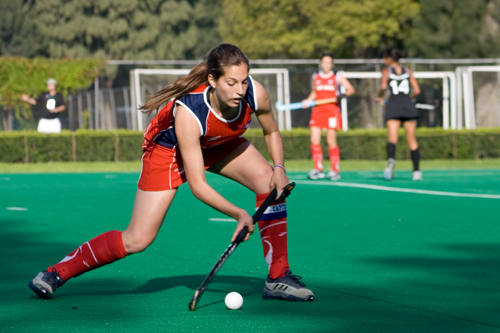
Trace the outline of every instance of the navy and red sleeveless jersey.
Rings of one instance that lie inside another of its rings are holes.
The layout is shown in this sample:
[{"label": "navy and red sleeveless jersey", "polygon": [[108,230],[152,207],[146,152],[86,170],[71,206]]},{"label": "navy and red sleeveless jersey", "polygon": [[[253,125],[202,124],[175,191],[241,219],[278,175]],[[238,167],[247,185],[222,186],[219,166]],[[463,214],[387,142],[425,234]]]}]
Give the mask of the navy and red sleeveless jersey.
[{"label": "navy and red sleeveless jersey", "polygon": [[208,85],[202,85],[182,98],[173,100],[160,110],[151,122],[145,132],[143,144],[142,146],[144,151],[154,148],[157,144],[172,149],[177,146],[178,142],[175,133],[175,110],[177,105],[180,105],[190,112],[197,121],[200,128],[200,142],[202,148],[209,148],[218,145],[234,138],[240,137],[250,125],[252,115],[258,108],[254,82],[250,76],[248,88],[239,106],[239,112],[233,119],[227,120],[222,118],[214,112],[209,103],[209,93],[212,88]]}]

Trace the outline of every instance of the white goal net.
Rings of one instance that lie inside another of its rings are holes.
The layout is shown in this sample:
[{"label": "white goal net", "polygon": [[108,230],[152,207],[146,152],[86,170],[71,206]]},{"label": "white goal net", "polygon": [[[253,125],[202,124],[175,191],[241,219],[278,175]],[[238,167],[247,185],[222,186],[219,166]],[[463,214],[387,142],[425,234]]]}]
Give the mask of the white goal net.
[{"label": "white goal net", "polygon": [[[188,74],[191,69],[135,69],[131,71],[130,79],[131,81],[131,109],[133,113],[132,122],[132,128],[142,130],[148,125],[152,117],[138,111],[139,107],[147,101],[147,97],[155,93],[163,88],[168,84]],[[288,69],[280,68],[261,68],[259,69],[251,69],[250,74],[254,79],[263,85],[269,94],[274,108],[274,102],[278,100],[290,103],[289,75]],[[280,130],[292,128],[290,112],[278,112],[274,109],[274,114],[279,126]],[[256,126],[255,121],[253,121],[251,127]]]},{"label": "white goal net", "polygon": [[[456,77],[454,72],[439,72],[413,72],[421,89],[421,94],[417,97],[416,106],[419,111],[421,125],[430,127],[441,126],[445,129],[453,128],[457,128]],[[360,128],[380,128],[384,126],[383,119],[383,108],[376,105],[375,100],[380,86],[381,72],[347,72],[342,73],[351,83],[356,89],[356,94],[341,101],[341,108],[344,131],[351,127]]]}]

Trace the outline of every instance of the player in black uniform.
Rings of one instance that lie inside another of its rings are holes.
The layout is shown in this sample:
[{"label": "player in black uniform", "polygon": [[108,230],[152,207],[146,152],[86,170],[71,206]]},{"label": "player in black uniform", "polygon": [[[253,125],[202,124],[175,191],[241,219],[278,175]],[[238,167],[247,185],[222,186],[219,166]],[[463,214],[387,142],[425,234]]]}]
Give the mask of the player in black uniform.
[{"label": "player in black uniform", "polygon": [[[413,168],[412,179],[416,181],[422,180],[422,173],[419,169],[419,163],[420,155],[416,135],[417,120],[419,115],[412,101],[413,98],[420,94],[420,88],[411,70],[399,64],[399,59],[405,55],[404,51],[398,49],[390,48],[384,54],[384,60],[386,67],[382,71],[381,87],[376,100],[379,105],[386,105],[385,119],[388,131],[387,153],[388,157],[387,163],[384,173],[385,179],[391,180],[394,175],[396,145],[398,141],[398,130],[402,124],[405,129],[407,141],[411,152],[411,156],[413,163]],[[389,97],[386,102],[383,97],[388,89],[389,91]]]}]

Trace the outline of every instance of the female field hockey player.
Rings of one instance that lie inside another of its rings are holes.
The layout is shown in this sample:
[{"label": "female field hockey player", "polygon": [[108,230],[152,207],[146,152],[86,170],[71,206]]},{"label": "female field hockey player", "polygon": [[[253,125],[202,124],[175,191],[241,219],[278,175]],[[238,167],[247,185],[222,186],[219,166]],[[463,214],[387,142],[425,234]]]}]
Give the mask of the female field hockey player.
[{"label": "female field hockey player", "polygon": [[339,84],[346,88],[346,97],[355,93],[355,89],[350,83],[342,74],[342,72],[333,71],[333,55],[329,53],[325,53],[320,57],[320,64],[321,72],[313,74],[312,90],[307,99],[303,100],[304,108],[307,108],[307,102],[324,99],[337,98],[337,103],[318,105],[313,108],[310,120],[311,150],[314,167],[310,172],[308,176],[312,179],[321,179],[325,177],[323,170],[323,152],[320,144],[321,138],[321,133],[323,129],[327,129],[327,142],[329,149],[329,157],[331,166],[331,170],[325,176],[331,180],[339,180],[340,176],[339,172],[340,152],[337,142],[337,136],[336,131],[342,129],[342,123],[339,105],[341,97],[339,89]]},{"label": "female field hockey player", "polygon": [[[386,67],[382,71],[381,86],[376,100],[379,105],[385,105],[386,112],[385,119],[388,132],[387,152],[388,158],[384,174],[385,180],[391,180],[394,176],[396,143],[398,142],[398,130],[403,123],[405,131],[408,145],[410,149],[413,168],[412,178],[415,182],[423,180],[422,173],[419,169],[419,165],[420,155],[416,135],[417,120],[419,115],[412,101],[413,98],[420,94],[420,88],[411,70],[399,64],[399,59],[405,55],[404,51],[390,47],[383,56]],[[389,91],[389,97],[386,103],[383,97],[387,90]]]},{"label": "female field hockey player", "polygon": [[[206,61],[193,68],[189,75],[168,85],[153,96],[141,109],[148,112],[159,111],[146,130],[143,145],[142,168],[130,223],[124,231],[109,231],[83,244],[58,263],[39,273],[29,284],[30,288],[42,298],[49,298],[56,289],[73,277],[123,258],[128,255],[143,251],[154,241],[180,185],[187,182],[194,195],[204,203],[238,221],[232,239],[246,226],[252,234],[254,229],[251,216],[243,209],[234,205],[223,197],[206,182],[205,170],[228,177],[255,192],[258,208],[273,188],[283,189],[289,182],[284,165],[282,139],[273,117],[270,99],[263,86],[249,77],[249,61],[245,54],[234,45],[221,44],[210,52]],[[313,293],[289,270],[287,244],[286,206],[285,201],[273,204],[263,215],[258,223],[269,271],[263,294],[263,299],[281,299],[295,301],[309,301],[314,299]],[[249,126],[252,114],[256,116],[263,129],[266,144],[274,165],[270,165],[266,160],[242,135]]]}]

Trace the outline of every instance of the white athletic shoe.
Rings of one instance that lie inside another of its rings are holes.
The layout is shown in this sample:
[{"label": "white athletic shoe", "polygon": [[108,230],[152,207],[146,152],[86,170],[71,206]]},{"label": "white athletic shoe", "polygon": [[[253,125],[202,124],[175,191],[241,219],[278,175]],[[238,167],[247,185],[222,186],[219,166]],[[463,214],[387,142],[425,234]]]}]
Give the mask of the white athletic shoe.
[{"label": "white athletic shoe", "polygon": [[318,170],[314,168],[314,169],[309,172],[308,177],[313,180],[321,179],[325,178],[325,174],[321,171]]},{"label": "white athletic shoe", "polygon": [[423,179],[422,172],[418,170],[417,171],[413,171],[412,174],[412,180],[415,181],[422,181]]},{"label": "white athletic shoe", "polygon": [[331,170],[327,173],[326,177],[331,180],[336,181],[336,180],[340,180],[341,178],[340,174],[332,170]]},{"label": "white athletic shoe", "polygon": [[297,301],[301,302],[306,301],[314,301],[314,295],[312,291],[306,288],[305,289],[305,284],[300,281],[302,277],[295,275],[293,275],[291,271],[287,269],[285,277],[278,278],[273,280],[268,277],[265,282],[265,287],[263,291],[263,299],[270,300],[275,299],[280,300],[293,301]]},{"label": "white athletic shoe", "polygon": [[394,170],[396,162],[393,158],[389,158],[387,161],[386,167],[384,171],[384,178],[387,180],[392,180],[394,176]]}]

